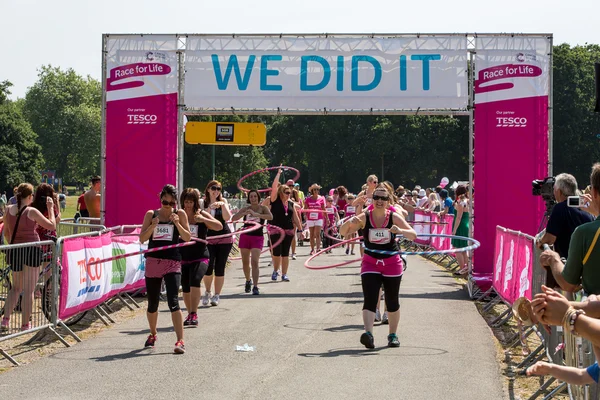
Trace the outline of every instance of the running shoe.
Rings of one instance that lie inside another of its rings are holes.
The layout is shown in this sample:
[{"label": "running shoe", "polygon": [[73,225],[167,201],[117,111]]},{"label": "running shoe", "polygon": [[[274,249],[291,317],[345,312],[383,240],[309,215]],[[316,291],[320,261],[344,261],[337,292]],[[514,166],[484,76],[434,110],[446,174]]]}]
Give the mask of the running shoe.
[{"label": "running shoe", "polygon": [[249,281],[246,281],[245,286],[245,293],[250,293],[252,285],[252,281],[251,280],[247,280]]},{"label": "running shoe", "polygon": [[297,254],[293,253],[291,258],[293,259],[291,260],[296,260],[297,258],[296,259],[296,255]]},{"label": "running shoe", "polygon": [[146,348],[154,348],[157,340],[157,336],[155,335],[150,334],[147,339],[144,346]]},{"label": "running shoe", "polygon": [[191,324],[191,326],[197,327],[198,325],[198,318],[197,313],[192,313]]},{"label": "running shoe", "polygon": [[346,248],[345,254],[348,255],[350,251],[350,249],[348,248]]},{"label": "running shoe", "polygon": [[278,276],[278,271],[276,271],[274,270],[271,277],[272,281],[276,281]]},{"label": "running shoe", "polygon": [[286,275],[288,274],[283,274],[281,280],[287,282],[291,281],[290,280],[288,276]]},{"label": "running shoe", "polygon": [[187,317],[183,323],[184,327],[187,326],[191,326],[192,324],[192,315],[190,312]]},{"label": "running shoe", "polygon": [[389,324],[388,315],[387,311],[385,311],[382,316],[382,324],[386,324],[385,325]]},{"label": "running shoe", "polygon": [[375,322],[381,322],[381,315],[379,310],[377,308],[375,315]]},{"label": "running shoe", "polygon": [[400,347],[400,343],[398,338],[396,334],[393,333],[388,335],[388,347]]},{"label": "running shoe", "polygon": [[374,338],[371,332],[366,332],[361,335],[360,339],[360,343],[363,344],[366,348],[370,349],[374,349],[375,347],[374,342]]},{"label": "running shoe", "polygon": [[178,340],[175,345],[174,352],[176,354],[184,354],[185,352],[185,348],[183,340]]},{"label": "running shoe", "polygon": [[204,295],[202,297],[202,305],[204,306],[208,306],[209,302],[209,300],[211,297],[211,293],[210,291],[206,291]]},{"label": "running shoe", "polygon": [[220,296],[219,294],[215,294],[211,299],[210,302],[212,306],[218,306],[220,298]]},{"label": "running shoe", "polygon": [[258,295],[260,294],[259,289],[257,286],[254,286],[252,290],[252,294],[254,295]]},{"label": "running shoe", "polygon": [[9,331],[9,319],[7,318],[3,318],[0,324],[0,332],[5,332]]},{"label": "running shoe", "polygon": [[28,323],[21,326],[21,331],[26,331],[30,330],[32,325],[31,326],[31,322],[28,322]]},{"label": "running shoe", "polygon": [[351,255],[355,255],[355,252],[353,251],[352,250]]},{"label": "running shoe", "polygon": [[314,249],[310,251],[309,255],[313,255],[315,253]]},{"label": "running shoe", "polygon": [[272,266],[272,262],[269,262],[268,265],[268,267]]}]

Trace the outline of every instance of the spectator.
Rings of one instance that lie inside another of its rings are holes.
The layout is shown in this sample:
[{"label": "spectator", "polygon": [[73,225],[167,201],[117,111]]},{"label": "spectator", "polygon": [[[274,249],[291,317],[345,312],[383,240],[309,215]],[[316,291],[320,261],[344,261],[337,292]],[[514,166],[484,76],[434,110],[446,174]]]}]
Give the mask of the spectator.
[{"label": "spectator", "polygon": [[554,195],[557,202],[552,211],[546,228],[546,232],[538,243],[538,247],[542,248],[543,244],[554,244],[554,248],[561,257],[567,258],[571,237],[575,229],[581,225],[593,221],[592,215],[577,208],[568,207],[567,202],[568,196],[577,196],[577,182],[574,176],[564,173],[556,176],[554,187]]},{"label": "spectator", "polygon": [[8,201],[7,197],[6,196],[6,191],[4,191],[2,195],[3,196],[0,196],[4,203],[6,204]]},{"label": "spectator", "polygon": [[[456,216],[453,223],[453,236],[469,237],[470,219],[470,204],[469,195],[466,186],[462,185],[459,185],[456,190],[456,199],[453,206],[456,208]],[[460,267],[459,271],[455,272],[456,275],[463,275],[468,273],[468,255],[464,252],[456,252],[456,259]],[[469,244],[467,240],[457,239],[452,239],[451,242],[453,248],[461,248],[468,247]]]},{"label": "spectator", "polygon": [[294,186],[295,189],[297,190],[300,201],[303,201],[305,197],[305,196],[304,192],[300,190],[300,186],[299,183],[295,183]]},{"label": "spectator", "polygon": [[11,205],[17,204],[17,199],[16,194],[17,196],[17,191],[18,187],[16,185],[13,189],[13,196],[9,199],[8,204]]},{"label": "spectator", "polygon": [[60,205],[61,212],[64,212],[66,208],[66,196],[64,193],[60,193],[58,197],[58,198]]},{"label": "spectator", "polygon": [[[549,267],[556,282],[562,289],[571,292],[576,292],[581,284],[586,294],[600,294],[600,269],[596,267],[600,264],[600,247],[597,243],[600,232],[600,219],[596,218],[596,220],[579,226],[574,230],[569,246],[569,255],[565,266],[557,252],[549,250],[543,252],[540,257],[541,266]],[[583,195],[590,205],[583,209],[597,217],[600,209],[600,163],[596,163],[592,168],[591,179],[591,195]]]},{"label": "spectator", "polygon": [[100,195],[101,187],[101,177],[97,176],[93,176],[91,180],[91,188],[85,193],[84,198],[85,202],[90,218],[100,218],[101,194]]},{"label": "spectator", "polygon": [[77,203],[77,211],[81,217],[85,218],[89,218],[89,213],[86,206],[85,199],[84,201],[85,192],[83,192],[79,197]]},{"label": "spectator", "polygon": [[420,208],[424,206],[428,199],[426,196],[426,190],[424,189],[419,189],[418,193],[417,195],[418,199],[416,202],[417,209],[418,208]]},{"label": "spectator", "polygon": [[441,205],[437,198],[437,194],[433,192],[432,191],[429,195],[428,200],[424,207],[422,208],[424,211],[431,212],[440,212],[441,208]]},{"label": "spectator", "polygon": [[448,190],[442,189],[439,194],[441,199],[442,199],[442,211],[440,212],[440,216],[443,216],[449,214],[455,214],[455,210],[453,205],[453,201],[449,196]]}]

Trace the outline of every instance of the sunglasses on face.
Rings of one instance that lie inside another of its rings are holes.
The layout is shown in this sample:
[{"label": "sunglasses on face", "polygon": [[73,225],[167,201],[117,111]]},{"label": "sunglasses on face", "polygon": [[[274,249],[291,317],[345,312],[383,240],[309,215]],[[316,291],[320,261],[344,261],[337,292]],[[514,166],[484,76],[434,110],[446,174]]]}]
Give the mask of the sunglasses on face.
[{"label": "sunglasses on face", "polygon": [[177,203],[175,202],[170,202],[166,200],[163,200],[161,201],[162,205],[167,206],[175,207]]},{"label": "sunglasses on face", "polygon": [[373,195],[373,200],[378,201],[376,200],[389,201],[389,197],[387,196],[385,196]]},{"label": "sunglasses on face", "polygon": [[285,196],[286,195],[290,195],[291,193],[291,191],[284,191]]},{"label": "sunglasses on face", "polygon": [[378,181],[373,181],[370,183],[374,184],[378,184]]},{"label": "sunglasses on face", "polygon": [[212,186],[211,185],[210,190],[215,191],[220,191],[223,189],[220,187],[216,186]]}]

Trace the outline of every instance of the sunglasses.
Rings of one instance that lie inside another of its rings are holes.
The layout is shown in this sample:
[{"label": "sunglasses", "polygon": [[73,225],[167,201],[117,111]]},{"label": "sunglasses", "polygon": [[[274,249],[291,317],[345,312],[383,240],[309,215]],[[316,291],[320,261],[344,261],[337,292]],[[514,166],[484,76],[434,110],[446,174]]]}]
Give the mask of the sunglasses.
[{"label": "sunglasses", "polygon": [[325,201],[329,202],[333,202],[333,200],[331,199],[329,199]]},{"label": "sunglasses", "polygon": [[289,195],[291,194],[291,191],[284,191],[284,194]]},{"label": "sunglasses", "polygon": [[212,186],[211,185],[210,190],[215,191],[220,191],[223,189],[220,187],[216,186]]},{"label": "sunglasses", "polygon": [[163,200],[161,201],[162,205],[167,206],[175,207],[177,203],[175,202],[170,202],[166,200]]},{"label": "sunglasses", "polygon": [[378,200],[389,201],[389,196],[383,196],[373,195],[373,200],[376,201]]},{"label": "sunglasses", "polygon": [[372,181],[374,182],[370,182],[373,184],[378,184],[378,181]]}]

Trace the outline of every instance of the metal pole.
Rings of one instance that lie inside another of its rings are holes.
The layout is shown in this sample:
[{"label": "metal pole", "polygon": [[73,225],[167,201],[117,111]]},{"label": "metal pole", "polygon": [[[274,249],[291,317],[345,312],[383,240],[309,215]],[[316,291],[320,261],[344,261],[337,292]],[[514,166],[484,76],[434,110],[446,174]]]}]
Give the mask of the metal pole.
[{"label": "metal pole", "polygon": [[[102,91],[101,128],[101,195],[101,224],[104,224],[105,219],[106,193],[106,114],[106,102],[107,104],[106,87],[107,61],[107,47],[108,35],[104,34],[102,36]],[[53,286],[56,288],[59,286]]]},{"label": "metal pole", "polygon": [[[184,59],[186,51],[178,49],[177,53],[178,71],[178,137],[177,168],[177,186],[181,191],[184,186],[184,141],[185,137],[184,128],[184,110],[185,106],[184,91],[185,69]],[[179,41],[184,39],[178,36],[178,48],[179,46]]]},{"label": "metal pole", "polygon": [[381,181],[383,181],[385,180],[384,175],[384,154],[382,154],[381,157]]},{"label": "metal pole", "polygon": [[215,145],[212,145],[212,180],[215,180]]}]

